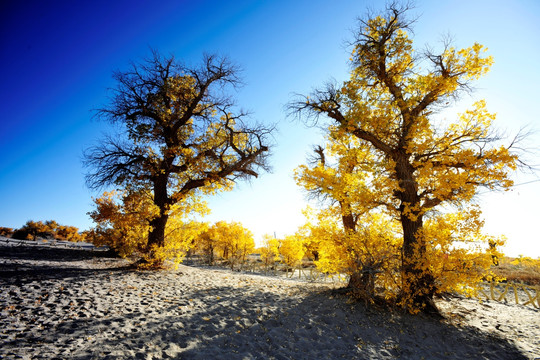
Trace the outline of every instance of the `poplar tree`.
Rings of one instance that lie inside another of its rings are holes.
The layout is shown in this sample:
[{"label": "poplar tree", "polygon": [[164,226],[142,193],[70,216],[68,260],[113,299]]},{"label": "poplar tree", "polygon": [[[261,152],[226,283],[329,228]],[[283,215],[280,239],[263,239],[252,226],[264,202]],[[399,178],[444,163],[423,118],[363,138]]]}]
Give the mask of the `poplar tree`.
[{"label": "poplar tree", "polygon": [[225,58],[212,55],[205,56],[200,66],[192,67],[184,65],[172,56],[164,57],[154,51],[152,58],[132,65],[127,71],[114,72],[116,86],[112,90],[112,95],[108,104],[97,111],[97,118],[118,125],[119,132],[113,136],[104,137],[99,144],[88,149],[84,155],[84,162],[89,170],[86,178],[89,188],[114,187],[136,193],[151,193],[153,205],[157,208],[155,215],[148,219],[149,230],[146,251],[151,256],[165,245],[165,231],[172,206],[189,199],[192,194],[212,194],[220,190],[230,190],[237,180],[257,177],[260,171],[269,169],[266,162],[269,151],[269,136],[273,128],[261,125],[249,125],[247,113],[236,107],[230,91],[240,85],[239,69]]},{"label": "poplar tree", "polygon": [[[444,252],[453,250],[456,240],[449,226],[460,226],[454,233],[467,236],[466,228],[475,234],[481,224],[477,210],[464,210],[481,188],[494,189],[509,189],[513,183],[509,175],[518,165],[519,159],[511,150],[513,142],[507,145],[501,143],[502,138],[491,127],[496,116],[486,109],[486,102],[481,100],[454,119],[441,121],[434,116],[451,107],[462,93],[469,91],[472,82],[485,74],[493,63],[492,57],[485,55],[486,48],[476,42],[468,48],[458,49],[446,42],[441,51],[415,51],[410,37],[412,21],[407,18],[407,7],[392,3],[382,15],[370,16],[360,20],[351,56],[350,78],[342,84],[330,84],[291,103],[291,109],[306,121],[330,120],[327,127],[333,167],[321,156],[311,169],[299,169],[299,182],[309,191],[315,191],[340,205],[339,210],[346,232],[355,233],[364,213],[385,214],[400,225],[401,265],[399,269],[403,305],[411,309],[434,309],[432,298],[442,288],[433,254],[437,252],[444,258]],[[456,215],[450,220],[443,215],[452,209]]]}]

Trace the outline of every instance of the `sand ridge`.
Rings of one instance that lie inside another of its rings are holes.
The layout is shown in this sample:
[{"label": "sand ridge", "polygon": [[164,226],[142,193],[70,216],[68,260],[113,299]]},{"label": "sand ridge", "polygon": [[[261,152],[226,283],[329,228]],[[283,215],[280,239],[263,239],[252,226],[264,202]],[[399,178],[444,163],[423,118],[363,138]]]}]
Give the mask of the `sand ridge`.
[{"label": "sand ridge", "polygon": [[540,323],[538,310],[521,306],[489,303],[479,304],[476,300],[456,299],[441,301],[440,307],[456,314],[443,321],[398,313],[383,312],[349,300],[331,291],[331,285],[273,278],[214,269],[195,268],[181,265],[178,269],[155,272],[128,269],[126,261],[107,257],[104,253],[84,251],[76,252],[19,247],[0,246],[0,357],[11,359],[21,358],[36,359],[64,358],[79,359],[376,359],[540,359]]}]

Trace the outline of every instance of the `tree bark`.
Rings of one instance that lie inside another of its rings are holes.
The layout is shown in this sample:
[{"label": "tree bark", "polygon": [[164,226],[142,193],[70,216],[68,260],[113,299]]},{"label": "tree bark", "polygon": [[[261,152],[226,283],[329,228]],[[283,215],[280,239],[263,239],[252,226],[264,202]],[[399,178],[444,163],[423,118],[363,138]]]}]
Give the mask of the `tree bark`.
[{"label": "tree bark", "polygon": [[[366,262],[358,259],[354,271],[350,275],[350,276],[347,288],[351,290],[354,295],[367,300],[374,298],[375,286],[375,274],[369,270],[372,270]],[[342,210],[342,220],[344,229],[346,234],[355,233],[356,231],[356,220],[354,215],[352,212],[352,208],[349,203],[343,201],[339,202]]]},{"label": "tree bark", "polygon": [[351,274],[347,287],[349,289],[350,289],[355,296],[368,300],[374,298],[375,292],[375,275],[369,272],[369,269],[362,268],[362,271],[357,271]]},{"label": "tree bark", "polygon": [[152,230],[149,232],[148,239],[148,249],[151,249],[153,245],[159,247],[163,247],[165,244],[165,230],[168,219],[168,214],[163,214],[155,218],[150,221],[150,225],[152,226]]},{"label": "tree bark", "polygon": [[430,271],[423,264],[426,260],[426,247],[423,239],[419,238],[418,233],[423,227],[423,214],[418,210],[420,206],[420,198],[418,194],[418,185],[414,177],[414,169],[411,164],[407,161],[407,156],[404,151],[396,162],[396,175],[402,190],[397,193],[401,203],[399,210],[400,214],[400,220],[403,232],[402,265],[403,283],[405,295],[411,298],[412,306],[425,312],[438,313],[433,301],[433,296],[435,292],[435,287],[434,278]]},{"label": "tree bark", "polygon": [[434,278],[429,270],[423,266],[423,262],[426,261],[426,247],[422,240],[418,238],[417,234],[423,225],[422,217],[414,221],[409,218],[409,216],[402,213],[401,220],[403,231],[402,265],[403,267],[403,281],[405,290],[411,298],[414,307],[427,310],[429,312],[434,310],[433,296],[435,292]]},{"label": "tree bark", "polygon": [[208,255],[208,259],[209,265],[213,266],[214,264],[214,246],[212,245],[209,246]]},{"label": "tree bark", "polygon": [[151,229],[148,235],[147,251],[149,255],[149,260],[153,262],[157,260],[154,255],[152,248],[156,247],[161,249],[165,244],[165,231],[167,222],[169,216],[167,212],[168,208],[167,181],[168,177],[166,175],[162,175],[154,181],[154,203],[159,209],[159,214],[149,222]]}]

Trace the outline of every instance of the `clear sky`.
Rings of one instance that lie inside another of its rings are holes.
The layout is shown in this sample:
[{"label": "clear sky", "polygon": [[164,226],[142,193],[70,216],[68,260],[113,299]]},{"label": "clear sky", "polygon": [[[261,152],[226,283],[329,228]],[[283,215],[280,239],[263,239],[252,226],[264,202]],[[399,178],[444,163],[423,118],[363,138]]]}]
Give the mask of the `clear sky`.
[{"label": "clear sky", "polygon": [[[239,106],[251,111],[255,120],[279,125],[271,161],[274,170],[249,184],[241,184],[232,192],[222,194],[208,200],[213,212],[206,220],[240,221],[254,233],[258,241],[263,233],[282,235],[294,232],[303,221],[304,194],[293,182],[293,169],[304,162],[312,146],[320,142],[320,132],[286,118],[284,107],[295,93],[307,93],[331,78],[342,81],[347,79],[349,50],[346,44],[366,8],[381,9],[383,1],[338,0],[206,1],[27,1],[0,2],[0,106],[0,226],[20,227],[28,220],[53,220],[85,230],[93,225],[86,213],[92,209],[92,196],[99,196],[85,188],[82,150],[95,143],[108,128],[107,124],[92,120],[92,110],[106,104],[107,89],[114,86],[111,71],[126,69],[130,62],[148,56],[150,47],[196,65],[204,52],[225,54],[242,67],[245,85],[236,95]],[[491,72],[476,84],[477,91],[463,98],[460,108],[485,97],[489,110],[498,114],[496,125],[510,134],[527,125],[540,131],[537,88],[540,83],[540,2],[533,0],[500,1],[494,0],[475,0],[431,1],[418,1],[412,13],[419,15],[414,34],[415,44],[419,49],[430,43],[436,48],[443,34],[451,34],[457,47],[467,47],[476,41],[486,45],[496,60]],[[537,175],[516,175],[517,186],[510,192],[482,195],[478,200],[484,211],[487,232],[508,236],[507,254],[540,257],[540,233],[537,227],[540,220],[540,183]],[[539,134],[529,139],[532,146],[540,144]],[[532,163],[540,163],[538,152],[530,157]]]}]

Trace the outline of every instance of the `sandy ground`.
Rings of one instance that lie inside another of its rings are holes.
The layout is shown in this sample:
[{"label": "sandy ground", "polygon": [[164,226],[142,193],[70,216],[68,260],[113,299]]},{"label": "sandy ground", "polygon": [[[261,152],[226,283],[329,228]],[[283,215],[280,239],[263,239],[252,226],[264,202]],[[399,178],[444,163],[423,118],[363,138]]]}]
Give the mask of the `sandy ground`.
[{"label": "sandy ground", "polygon": [[352,302],[330,289],[331,285],[310,283],[211,269],[181,266],[176,270],[152,272],[130,270],[125,260],[109,258],[104,252],[58,248],[0,245],[0,358],[17,359],[308,359],[540,359],[540,311],[530,307],[457,298],[442,300],[438,303],[446,315],[446,320],[439,320],[400,313],[389,313]]}]

